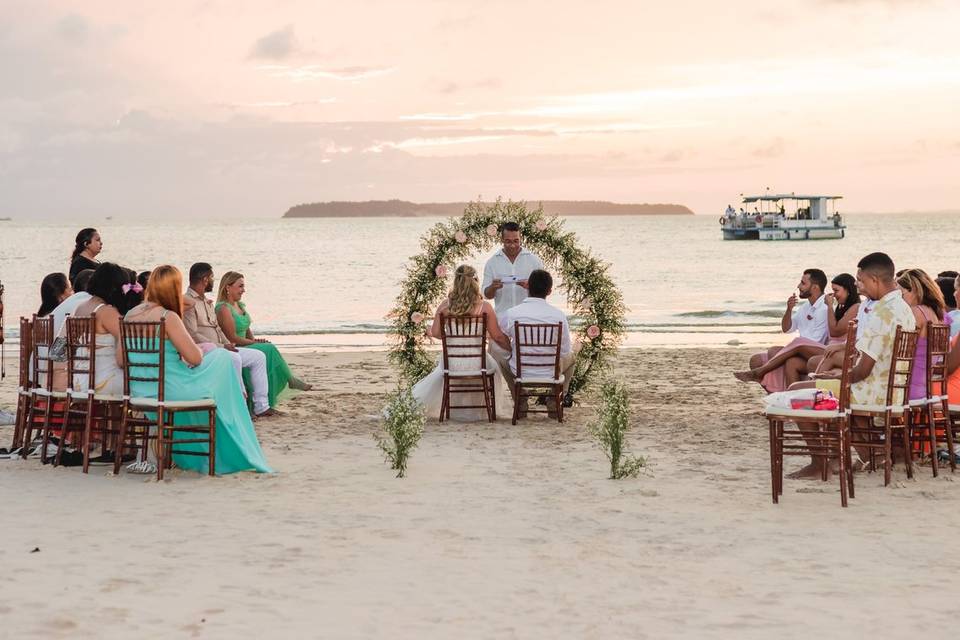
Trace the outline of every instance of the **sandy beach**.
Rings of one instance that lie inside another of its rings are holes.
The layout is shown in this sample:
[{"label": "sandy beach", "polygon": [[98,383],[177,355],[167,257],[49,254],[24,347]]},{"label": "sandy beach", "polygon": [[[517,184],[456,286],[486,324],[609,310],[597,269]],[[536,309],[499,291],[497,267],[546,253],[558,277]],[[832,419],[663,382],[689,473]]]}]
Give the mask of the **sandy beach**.
[{"label": "sandy beach", "polygon": [[[209,478],[176,470],[162,483],[136,475],[111,476],[105,467],[52,469],[34,461],[0,462],[0,637],[80,638],[226,637],[321,638],[609,638],[724,638],[879,637],[946,632],[954,618],[954,579],[960,562],[950,541],[960,523],[960,487],[948,470],[935,480],[925,466],[909,481],[898,468],[892,487],[882,487],[882,474],[859,474],[851,508],[841,510],[836,482],[787,480],[780,506],[770,503],[767,426],[759,414],[761,390],[735,382],[729,372],[746,361],[744,349],[621,350],[615,372],[629,384],[633,410],[632,452],[648,457],[648,470],[637,479],[608,480],[606,460],[585,429],[595,412],[587,396],[561,426],[539,415],[513,428],[504,415],[496,425],[429,422],[405,479],[396,479],[374,445],[375,415],[395,377],[383,353],[332,353],[290,356],[291,365],[318,388],[282,405],[286,416],[258,423],[259,436],[276,474]],[[0,387],[0,406],[11,408],[16,381],[9,377]],[[0,426],[0,442],[8,443],[12,428]]]}]

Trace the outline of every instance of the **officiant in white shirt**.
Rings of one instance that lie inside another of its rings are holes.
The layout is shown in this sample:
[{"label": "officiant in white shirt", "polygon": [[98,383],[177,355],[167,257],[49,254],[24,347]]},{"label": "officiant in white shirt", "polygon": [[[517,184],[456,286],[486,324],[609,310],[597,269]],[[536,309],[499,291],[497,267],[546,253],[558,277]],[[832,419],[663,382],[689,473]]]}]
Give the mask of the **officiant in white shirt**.
[{"label": "officiant in white shirt", "polygon": [[528,278],[535,269],[544,269],[540,259],[532,253],[522,248],[519,225],[513,221],[502,224],[501,231],[502,248],[487,261],[484,268],[483,281],[481,286],[484,298],[494,300],[495,311],[498,317],[511,308],[519,304],[527,297]]}]

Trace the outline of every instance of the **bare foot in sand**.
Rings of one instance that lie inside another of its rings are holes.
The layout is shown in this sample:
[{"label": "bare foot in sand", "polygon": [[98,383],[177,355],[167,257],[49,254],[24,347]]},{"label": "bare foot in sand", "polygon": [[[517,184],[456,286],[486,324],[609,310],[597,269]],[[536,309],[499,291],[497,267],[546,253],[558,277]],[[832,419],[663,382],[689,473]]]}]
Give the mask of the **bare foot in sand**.
[{"label": "bare foot in sand", "polygon": [[312,385],[309,384],[297,378],[293,378],[289,381],[289,385],[291,389],[303,391],[309,391],[313,389]]},{"label": "bare foot in sand", "polygon": [[820,478],[822,475],[820,463],[810,463],[804,467],[787,475],[788,478],[793,479],[807,479]]},{"label": "bare foot in sand", "polygon": [[747,370],[749,371],[734,372],[734,377],[743,382],[757,382],[760,378],[751,370]]}]

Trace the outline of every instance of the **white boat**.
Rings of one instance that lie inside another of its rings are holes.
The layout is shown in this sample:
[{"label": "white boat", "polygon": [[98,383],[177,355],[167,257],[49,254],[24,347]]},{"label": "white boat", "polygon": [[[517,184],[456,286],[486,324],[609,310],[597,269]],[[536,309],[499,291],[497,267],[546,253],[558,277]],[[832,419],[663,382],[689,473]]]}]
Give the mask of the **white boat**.
[{"label": "white boat", "polygon": [[843,196],[815,195],[798,195],[792,194],[771,194],[743,197],[739,210],[729,206],[720,221],[724,240],[756,239],[763,240],[807,240],[844,238],[846,226],[841,215],[835,211],[835,202]]}]

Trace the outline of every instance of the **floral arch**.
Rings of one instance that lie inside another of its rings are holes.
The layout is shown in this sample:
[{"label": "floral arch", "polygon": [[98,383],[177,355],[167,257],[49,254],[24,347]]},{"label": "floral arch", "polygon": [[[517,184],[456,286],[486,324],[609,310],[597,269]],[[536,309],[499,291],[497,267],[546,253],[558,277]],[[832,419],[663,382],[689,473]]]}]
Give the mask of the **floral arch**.
[{"label": "floral arch", "polygon": [[412,257],[390,318],[393,324],[389,332],[394,341],[389,357],[399,368],[402,377],[412,383],[427,375],[434,368],[434,362],[423,349],[426,321],[448,290],[447,274],[474,252],[490,250],[499,240],[499,226],[509,220],[520,224],[524,247],[540,257],[547,269],[560,276],[561,287],[573,312],[571,330],[578,334],[582,343],[570,387],[574,393],[584,389],[607,364],[608,359],[622,339],[625,308],[621,294],[608,275],[609,265],[577,246],[576,234],[563,230],[563,221],[555,217],[546,217],[541,207],[531,211],[521,202],[504,202],[499,199],[494,204],[470,203],[462,216],[435,225],[421,238],[422,253]]}]

